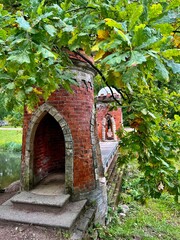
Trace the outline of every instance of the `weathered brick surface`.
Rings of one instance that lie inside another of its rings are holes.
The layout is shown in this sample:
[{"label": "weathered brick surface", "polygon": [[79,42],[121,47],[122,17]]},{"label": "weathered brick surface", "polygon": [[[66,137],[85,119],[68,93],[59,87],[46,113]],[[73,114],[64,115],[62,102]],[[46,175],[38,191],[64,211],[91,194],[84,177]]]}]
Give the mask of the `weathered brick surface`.
[{"label": "weathered brick surface", "polygon": [[[29,170],[32,174],[36,176],[37,180],[42,178],[47,172],[57,168],[64,168],[64,154],[68,157],[67,155],[73,155],[73,166],[70,166],[72,172],[73,167],[73,184],[73,188],[75,192],[88,191],[95,188],[95,174],[93,158],[91,137],[90,124],[94,102],[94,95],[92,87],[92,73],[84,71],[77,71],[76,67],[73,71],[76,72],[76,77],[79,83],[82,78],[86,81],[86,87],[84,87],[83,83],[79,86],[72,86],[73,92],[72,94],[61,88],[53,93],[49,98],[46,105],[42,104],[33,114],[28,114],[26,110],[24,116],[23,146],[22,157],[23,165],[26,169],[26,159],[25,149],[29,149],[31,153],[30,155],[34,155],[33,160],[29,157],[33,163],[27,163],[35,168]],[[57,146],[49,150],[50,146],[46,143],[52,138],[50,145],[55,145],[54,142],[58,142]],[[46,115],[47,110],[51,121],[46,129],[46,125],[48,118]],[[60,135],[60,139],[53,137],[55,133],[56,134]],[[65,139],[65,143],[63,143],[63,135],[66,131]],[[57,154],[61,155],[61,160],[59,160]],[[31,135],[28,142],[27,134]],[[63,145],[64,144],[66,150],[65,154]],[[68,147],[70,149],[71,153],[67,151]],[[73,143],[73,149],[70,148]],[[31,147],[27,147],[27,145],[31,145]],[[44,134],[43,139],[41,134]],[[53,121],[53,117],[56,119]],[[68,136],[68,130],[70,134]],[[52,153],[56,151],[56,154]],[[57,114],[58,111],[60,115]],[[51,107],[46,106],[53,106]]]},{"label": "weathered brick surface", "polygon": [[[122,124],[122,112],[121,108],[116,109],[118,110],[109,111],[110,104],[104,103],[102,103],[102,102],[97,104],[97,111],[96,116],[97,114],[97,120],[96,120],[98,124],[97,125],[98,131],[98,135],[100,140],[104,140],[102,134],[103,130],[103,124],[104,124],[103,120],[106,116],[108,114],[112,116],[115,122],[116,128],[117,131],[121,126]],[[104,127],[107,128],[107,127],[108,126]]]},{"label": "weathered brick surface", "polygon": [[39,125],[36,131],[34,142],[34,177],[35,183],[47,176],[49,172],[58,171],[65,171],[65,151],[64,136],[62,131],[57,121],[49,114],[47,114],[42,120]]},{"label": "weathered brick surface", "polygon": [[[75,200],[86,199],[95,202],[97,206],[96,219],[103,222],[107,209],[107,201],[106,186],[101,180],[104,176],[104,172],[102,162],[97,131],[94,103],[93,81],[94,73],[87,68],[87,65],[81,62],[72,67],[72,71],[79,86],[72,86],[73,93],[70,93],[65,90],[60,88],[52,94],[46,102],[41,101],[33,113],[28,113],[25,108],[24,115],[23,140],[22,153],[22,185],[24,190],[29,190],[50,172],[58,170],[65,171],[65,185],[66,193],[71,193],[71,198]],[[97,115],[98,118],[102,116]]]}]

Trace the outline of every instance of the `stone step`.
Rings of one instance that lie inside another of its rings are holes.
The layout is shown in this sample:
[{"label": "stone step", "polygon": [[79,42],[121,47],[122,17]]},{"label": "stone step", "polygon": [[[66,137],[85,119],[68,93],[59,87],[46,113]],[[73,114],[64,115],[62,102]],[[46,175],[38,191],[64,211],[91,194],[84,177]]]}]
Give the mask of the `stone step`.
[{"label": "stone step", "polygon": [[31,192],[26,192],[24,191],[20,193],[11,198],[10,200],[13,204],[15,207],[28,210],[33,208],[37,211],[48,211],[58,210],[67,204],[67,202],[69,202],[70,195],[66,194],[54,195],[45,195],[35,194]]},{"label": "stone step", "polygon": [[92,207],[88,208],[87,208],[85,212],[81,216],[77,222],[75,228],[71,237],[70,240],[78,240],[87,239],[86,236],[86,232],[88,228],[92,222],[94,218],[95,214],[96,208]]},{"label": "stone step", "polygon": [[8,201],[2,205],[0,205],[0,220],[5,221],[20,223],[36,225],[48,227],[58,228],[67,230],[71,230],[74,226],[76,221],[79,217],[83,210],[86,204],[87,200],[82,200],[80,201],[67,203],[65,206],[58,211],[54,212],[43,212],[33,211],[33,209],[30,210],[18,209],[13,205],[11,201]]}]

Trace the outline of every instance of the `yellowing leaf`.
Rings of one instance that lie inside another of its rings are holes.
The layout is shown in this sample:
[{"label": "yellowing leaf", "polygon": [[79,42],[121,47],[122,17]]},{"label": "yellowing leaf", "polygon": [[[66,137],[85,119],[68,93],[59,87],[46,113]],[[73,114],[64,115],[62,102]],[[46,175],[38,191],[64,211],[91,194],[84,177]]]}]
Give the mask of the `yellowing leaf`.
[{"label": "yellowing leaf", "polygon": [[97,53],[94,58],[94,61],[97,61],[103,57],[105,53],[103,50],[101,50],[98,52]]},{"label": "yellowing leaf", "polygon": [[113,72],[113,75],[117,78],[121,77],[121,73],[119,72]]},{"label": "yellowing leaf", "polygon": [[100,51],[99,50],[99,43],[97,43],[91,48],[92,52]]},{"label": "yellowing leaf", "polygon": [[136,32],[140,29],[144,30],[143,29],[147,26],[144,24],[139,24],[141,25],[136,25],[134,29],[135,33]]},{"label": "yellowing leaf", "polygon": [[178,48],[180,48],[180,36],[176,35],[174,37],[174,45]]},{"label": "yellowing leaf", "polygon": [[169,1],[169,3],[167,9],[170,10],[168,9],[173,9],[179,7],[180,5],[180,0],[173,0]]},{"label": "yellowing leaf", "polygon": [[139,19],[143,12],[143,7],[144,6],[141,5],[137,6],[135,11],[132,12],[134,13],[132,13],[130,18],[129,21],[129,30],[131,30]]},{"label": "yellowing leaf", "polygon": [[160,3],[156,3],[158,4],[154,4],[150,7],[148,15],[149,19],[155,18],[159,16],[162,12],[163,9]]},{"label": "yellowing leaf", "polygon": [[110,27],[114,27],[120,29],[122,29],[122,24],[117,22],[114,20],[110,18],[105,18],[107,19],[104,19],[106,25]]},{"label": "yellowing leaf", "polygon": [[169,49],[163,52],[162,53],[163,56],[168,59],[172,59],[172,57],[175,57],[180,56],[180,49]]},{"label": "yellowing leaf", "polygon": [[108,38],[109,34],[110,33],[106,30],[99,30],[97,31],[98,37],[98,39],[103,40]]},{"label": "yellowing leaf", "polygon": [[33,88],[33,92],[37,94],[38,95],[42,95],[42,91],[40,91],[36,88]]},{"label": "yellowing leaf", "polygon": [[68,42],[69,45],[72,45],[74,41],[78,38],[78,35],[76,33]]}]

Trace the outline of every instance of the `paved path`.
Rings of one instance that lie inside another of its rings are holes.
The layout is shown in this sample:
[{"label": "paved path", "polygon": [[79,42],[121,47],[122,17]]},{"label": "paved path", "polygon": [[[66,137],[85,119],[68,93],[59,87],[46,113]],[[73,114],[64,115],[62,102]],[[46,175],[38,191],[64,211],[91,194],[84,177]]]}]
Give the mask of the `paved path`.
[{"label": "paved path", "polygon": [[0,127],[0,130],[22,130],[22,128],[17,128],[19,127],[15,128],[4,128]]},{"label": "paved path", "polygon": [[105,172],[106,172],[112,161],[117,151],[118,147],[118,142],[116,141],[109,141],[107,142],[100,142],[100,146],[102,157],[103,166],[105,170]]}]

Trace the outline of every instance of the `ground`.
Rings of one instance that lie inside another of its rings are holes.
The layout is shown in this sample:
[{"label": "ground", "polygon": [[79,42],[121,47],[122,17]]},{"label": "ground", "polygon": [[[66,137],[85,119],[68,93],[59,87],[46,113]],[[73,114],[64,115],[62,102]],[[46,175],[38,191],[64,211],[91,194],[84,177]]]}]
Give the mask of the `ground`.
[{"label": "ground", "polygon": [[[61,232],[55,229],[45,228],[37,226],[28,225],[13,223],[9,223],[0,221],[0,239],[5,240],[62,240],[64,239]],[[7,200],[12,197],[15,193],[0,193],[0,205]]]}]

